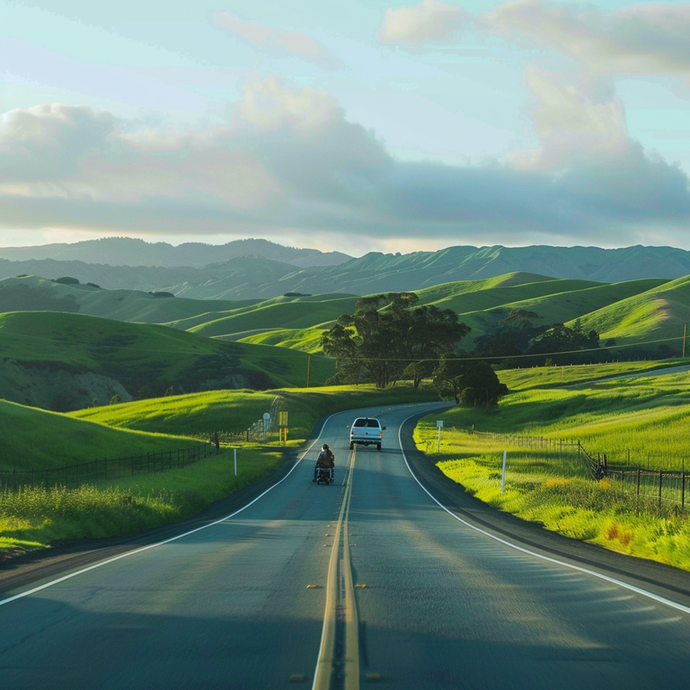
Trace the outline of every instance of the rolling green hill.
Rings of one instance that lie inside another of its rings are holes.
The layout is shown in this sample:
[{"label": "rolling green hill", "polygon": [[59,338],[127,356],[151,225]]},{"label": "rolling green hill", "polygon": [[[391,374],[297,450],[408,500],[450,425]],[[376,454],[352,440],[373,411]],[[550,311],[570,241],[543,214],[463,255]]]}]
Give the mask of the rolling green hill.
[{"label": "rolling green hill", "polygon": [[299,329],[333,321],[344,313],[352,313],[358,298],[353,296],[344,296],[323,295],[323,299],[305,298],[296,298],[289,301],[285,300],[264,302],[249,309],[244,309],[237,313],[191,327],[189,331],[206,336],[223,336],[261,329]]},{"label": "rolling green hill", "polygon": [[649,341],[657,341],[672,349],[668,354],[680,355],[684,325],[690,322],[690,275],[676,280],[667,281],[642,293],[623,299],[592,312],[581,318],[584,329],[596,329],[600,334],[601,339],[615,339],[617,346],[638,346]]},{"label": "rolling green hill", "polygon": [[0,470],[49,469],[82,462],[89,462],[102,457],[118,458],[198,445],[198,440],[175,435],[112,428],[103,424],[71,418],[64,415],[25,406],[0,399],[0,418],[2,422],[3,432],[0,436]]},{"label": "rolling green hill", "polygon": [[[491,330],[513,310],[525,310],[537,314],[536,324],[547,325],[573,321],[601,308],[660,286],[668,282],[662,279],[643,279],[637,281],[609,284],[589,283],[585,281],[548,280],[532,283],[518,283],[508,286],[504,284],[484,287],[475,293],[464,290],[456,295],[451,292],[432,303],[441,308],[451,308],[459,314],[459,319],[473,329],[463,343],[464,347],[471,348],[476,338]],[[438,289],[433,287],[428,295],[426,290],[419,293],[423,302]],[[520,274],[509,274],[516,279],[520,280]],[[474,308],[464,311],[469,306]]]},{"label": "rolling green hill", "polygon": [[[65,284],[29,276],[0,282],[0,308],[15,305],[34,310],[44,304],[63,312],[64,322],[46,312],[31,312],[35,317],[1,317],[0,352],[7,360],[0,370],[0,392],[11,390],[8,399],[52,409],[72,409],[89,405],[88,395],[103,402],[118,394],[123,400],[161,394],[172,386],[177,393],[218,388],[287,386],[306,383],[307,356],[320,353],[320,335],[343,313],[353,313],[358,297],[336,293],[317,295],[291,294],[265,300],[229,301],[195,300],[130,291],[107,291],[91,285]],[[579,318],[585,329],[597,329],[603,342],[612,339],[622,346],[672,338],[669,350],[660,351],[658,343],[640,351],[640,357],[678,354],[682,325],[690,319],[689,277],[675,280],[645,279],[609,284],[516,272],[480,280],[452,282],[418,290],[420,302],[455,311],[472,330],[461,346],[471,351],[477,338],[491,330],[514,309],[535,312],[537,324],[570,323]],[[311,385],[322,383],[333,373],[333,362],[319,357],[312,360]],[[102,322],[89,322],[88,312],[108,317],[110,325],[103,330]],[[31,341],[25,332],[18,341],[18,328],[34,330]],[[136,320],[145,323],[114,324]],[[46,377],[49,368],[55,375]]]},{"label": "rolling green hill", "polygon": [[321,337],[326,329],[318,327],[313,327],[306,329],[289,329],[261,330],[253,334],[246,333],[238,338],[238,342],[253,344],[261,344],[295,349],[312,354],[322,353],[321,342]]},{"label": "rolling green hill", "polygon": [[[532,274],[512,273],[484,280],[454,282],[417,291],[421,304],[431,304],[443,309],[451,309],[472,329],[461,345],[466,349],[472,349],[476,338],[491,330],[513,310],[520,309],[536,313],[538,325],[571,322],[580,317],[585,328],[599,328],[590,324],[589,315],[606,308],[616,324],[615,306],[640,298],[646,303],[647,295],[660,293],[668,300],[686,280],[643,279],[610,284],[579,280],[553,279]],[[320,352],[320,335],[340,313],[352,313],[357,298],[320,300],[317,295],[308,302],[266,302],[237,309],[229,316],[192,327],[193,332],[229,337],[244,343],[261,344],[292,348],[311,353]],[[634,322],[643,317],[637,312],[630,317]],[[319,306],[310,315],[309,304]],[[602,340],[612,337],[602,331]],[[640,329],[646,330],[645,322],[639,322]],[[646,304],[642,312],[653,308]],[[648,337],[639,337],[639,343]]]},{"label": "rolling green hill", "polygon": [[104,290],[93,284],[66,284],[35,276],[22,276],[0,280],[0,312],[15,311],[58,311],[80,313],[125,321],[151,323],[175,322],[201,315],[202,321],[216,318],[215,313],[224,313],[259,303],[260,299],[239,301],[223,300],[195,300],[133,290]]},{"label": "rolling green hill", "polygon": [[[308,355],[299,351],[267,346],[225,342],[158,325],[128,323],[78,314],[51,312],[11,312],[0,315],[0,354],[5,364],[0,371],[0,396],[19,402],[57,410],[77,409],[88,406],[96,396],[101,404],[117,393],[123,400],[161,395],[168,389],[179,392],[232,388],[264,388],[305,384],[307,376]],[[311,385],[319,385],[333,373],[333,362],[319,357],[311,366]]]}]

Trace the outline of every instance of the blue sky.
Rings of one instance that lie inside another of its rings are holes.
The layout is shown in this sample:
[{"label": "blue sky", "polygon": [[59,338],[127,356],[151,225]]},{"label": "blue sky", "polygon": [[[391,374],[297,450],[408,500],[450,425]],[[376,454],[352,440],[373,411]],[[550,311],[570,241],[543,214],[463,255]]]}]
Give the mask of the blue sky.
[{"label": "blue sky", "polygon": [[127,235],[151,240],[220,242],[258,236],[286,244],[349,252],[429,250],[456,244],[514,246],[536,244],[623,246],[638,244],[690,247],[690,3],[603,2],[587,5],[535,0],[395,3],[378,0],[232,0],[222,4],[200,0],[145,0],[87,4],[80,0],[0,0],[0,245],[9,246]]}]

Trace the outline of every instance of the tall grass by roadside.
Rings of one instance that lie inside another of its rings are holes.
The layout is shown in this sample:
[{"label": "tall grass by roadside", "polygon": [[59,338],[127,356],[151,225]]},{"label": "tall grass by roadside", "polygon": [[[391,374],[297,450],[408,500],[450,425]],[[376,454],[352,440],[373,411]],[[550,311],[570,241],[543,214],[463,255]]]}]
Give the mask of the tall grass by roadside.
[{"label": "tall grass by roadside", "polygon": [[47,487],[26,488],[16,493],[0,492],[0,552],[20,552],[48,546],[50,542],[132,535],[165,524],[193,516],[207,505],[261,479],[277,469],[282,459],[282,452],[276,448],[248,447],[240,450],[238,460],[238,475],[234,476],[234,465],[231,452],[226,452],[185,468],[171,470],[164,473],[118,481],[107,487],[83,486],[77,489],[61,487]]},{"label": "tall grass by roadside", "polygon": [[[467,491],[491,505],[574,538],[585,540],[631,555],[645,557],[690,570],[690,520],[669,503],[637,497],[608,477],[596,483],[587,473],[586,464],[578,462],[576,452],[564,453],[557,448],[530,448],[467,433],[459,429],[473,426],[480,431],[580,440],[590,453],[607,453],[609,460],[637,458],[660,469],[680,468],[683,457],[690,457],[686,446],[690,424],[690,377],[687,373],[671,374],[655,378],[617,379],[581,385],[575,389],[544,388],[540,370],[532,370],[531,382],[522,371],[523,390],[505,397],[495,411],[459,408],[422,420],[415,433],[418,446],[435,450],[436,418],[445,420],[440,453],[433,453],[433,460],[445,474],[463,485]],[[502,451],[507,451],[506,488],[501,496]]]}]

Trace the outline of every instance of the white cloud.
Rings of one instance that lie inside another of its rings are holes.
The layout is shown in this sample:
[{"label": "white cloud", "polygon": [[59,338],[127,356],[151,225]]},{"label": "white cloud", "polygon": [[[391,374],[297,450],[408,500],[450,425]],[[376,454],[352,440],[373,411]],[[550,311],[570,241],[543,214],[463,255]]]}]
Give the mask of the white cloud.
[{"label": "white cloud", "polygon": [[344,117],[342,109],[327,92],[309,88],[298,90],[287,88],[276,78],[271,77],[261,80],[257,80],[244,89],[244,96],[239,109],[239,116],[243,124],[269,130],[276,131],[287,124],[296,133],[306,133],[325,129]]},{"label": "white cloud", "polygon": [[520,36],[527,37],[554,48],[584,64],[591,73],[616,75],[637,74],[690,74],[690,3],[674,4],[655,3],[634,5],[606,14],[591,6],[547,4],[538,0],[516,0],[499,6],[482,18],[483,25],[490,30],[511,37]]},{"label": "white cloud", "polygon": [[5,114],[0,121],[0,181],[15,181],[29,179],[59,178],[77,168],[80,160],[91,151],[102,149],[108,138],[115,130],[115,117],[104,111],[95,112],[87,106],[67,106],[59,104],[37,106],[26,110],[15,109]]},{"label": "white cloud", "polygon": [[420,4],[400,7],[386,10],[384,24],[378,36],[380,42],[407,44],[433,43],[447,41],[455,38],[465,22],[466,16],[461,8],[442,3],[437,0],[424,0]]},{"label": "white cloud", "polygon": [[393,159],[373,133],[347,119],[344,111],[329,93],[313,89],[293,89],[274,77],[249,84],[231,125],[183,132],[158,128],[138,129],[101,111],[57,105],[7,113],[0,128],[0,226],[36,230],[53,227],[129,233],[191,236],[232,235],[351,237],[354,244],[405,238],[445,239],[455,243],[483,237],[485,243],[523,244],[529,241],[596,242],[605,227],[608,236],[627,244],[643,227],[685,228],[690,220],[690,196],[687,177],[678,169],[649,154],[626,134],[624,113],[613,92],[594,80],[575,85],[532,71],[529,82],[535,99],[533,114],[541,143],[539,150],[524,153],[519,161],[493,162],[474,167],[404,162]]},{"label": "white cloud", "polygon": [[623,223],[645,222],[654,217],[670,219],[684,217],[690,209],[690,195],[687,176],[677,167],[668,164],[656,154],[648,152],[628,134],[624,107],[608,83],[581,74],[577,81],[569,81],[564,75],[540,72],[532,68],[528,72],[528,85],[534,98],[531,112],[541,145],[538,150],[517,152],[509,160],[516,169],[550,172],[564,196],[570,200],[570,210],[584,221],[588,213],[592,218],[609,216]]},{"label": "white cloud", "polygon": [[551,170],[561,170],[585,158],[609,158],[627,155],[632,145],[628,135],[624,107],[609,85],[582,73],[576,81],[568,79],[567,75],[541,71],[532,67],[527,70],[527,85],[534,99],[530,112],[536,133],[541,143],[541,148],[535,151],[513,153],[510,159],[518,167]]},{"label": "white cloud", "polygon": [[296,57],[313,63],[327,69],[336,69],[342,66],[340,60],[328,50],[325,46],[308,35],[301,32],[289,32],[276,27],[272,27],[256,22],[244,21],[225,12],[218,12],[213,17],[213,23],[231,36],[242,40],[261,51],[281,57],[287,56]]}]

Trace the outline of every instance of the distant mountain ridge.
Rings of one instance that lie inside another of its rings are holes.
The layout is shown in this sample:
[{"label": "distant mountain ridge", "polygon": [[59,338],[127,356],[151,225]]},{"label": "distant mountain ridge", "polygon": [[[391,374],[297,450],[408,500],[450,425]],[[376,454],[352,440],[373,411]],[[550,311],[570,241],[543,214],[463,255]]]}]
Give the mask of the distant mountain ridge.
[{"label": "distant mountain ridge", "polygon": [[299,267],[333,265],[349,260],[351,256],[338,252],[323,252],[313,249],[303,249],[284,246],[264,239],[246,239],[233,241],[222,245],[214,245],[203,243],[185,243],[175,246],[164,242],[150,243],[140,239],[123,237],[113,237],[72,243],[60,243],[38,246],[0,248],[0,258],[12,261],[45,260],[68,261],[79,261],[92,264],[107,264],[111,266],[193,267],[200,268],[212,263],[223,262],[242,257],[255,257],[284,262]]},{"label": "distant mountain ridge", "polygon": [[[114,254],[107,253],[98,264],[82,260],[31,259],[7,260],[8,253],[18,257],[20,249],[28,255],[33,251],[49,251],[46,247],[0,249],[0,274],[0,278],[29,274],[52,278],[71,275],[84,283],[93,282],[105,288],[168,292],[193,299],[267,299],[291,292],[312,294],[339,293],[362,295],[394,291],[418,290],[449,282],[485,279],[516,272],[529,273],[560,279],[572,279],[611,283],[648,278],[677,279],[690,274],[690,251],[669,247],[646,247],[640,245],[617,249],[604,249],[596,247],[556,247],[544,245],[521,247],[488,247],[456,246],[433,252],[417,252],[406,254],[386,254],[375,252],[327,265],[298,265],[297,261],[327,261],[330,255],[311,250],[290,249],[262,240],[244,240],[222,246],[240,252],[251,249],[253,254],[223,260],[221,248],[214,247],[214,260],[203,266],[191,266],[192,260],[181,266],[143,265],[114,265]],[[142,257],[161,248],[134,239]],[[114,247],[112,243],[99,245],[95,244],[55,245],[63,248],[87,245],[90,250],[100,247]],[[165,251],[186,247],[192,258],[194,244],[177,247],[160,243]],[[339,254],[335,258],[338,262],[347,255]]]}]

